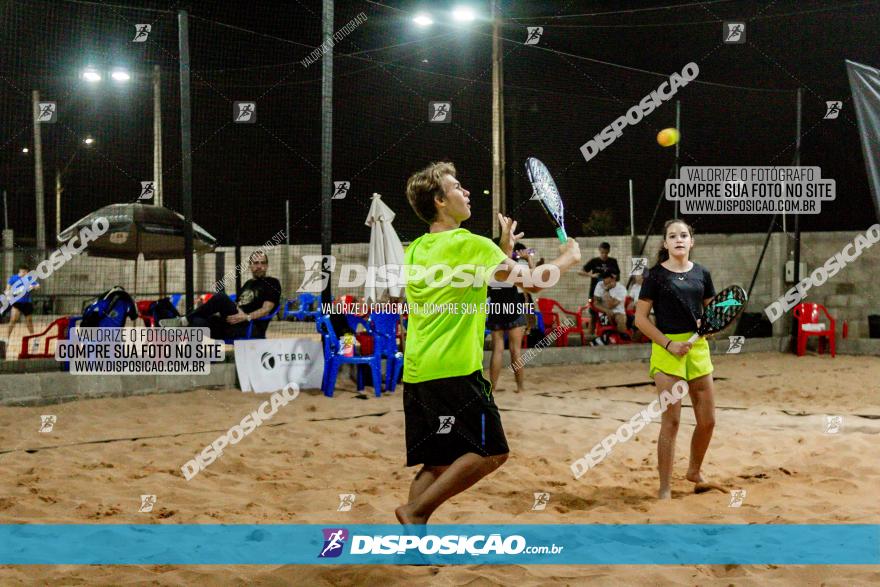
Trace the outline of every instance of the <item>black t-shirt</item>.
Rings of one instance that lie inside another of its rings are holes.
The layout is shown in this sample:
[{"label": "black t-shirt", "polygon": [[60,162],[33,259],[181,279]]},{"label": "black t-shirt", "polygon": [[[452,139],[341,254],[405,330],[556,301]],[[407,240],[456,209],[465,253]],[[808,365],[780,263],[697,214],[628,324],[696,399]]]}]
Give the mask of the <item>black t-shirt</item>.
[{"label": "black t-shirt", "polygon": [[[588,261],[583,267],[583,271],[587,273],[594,272],[600,275],[607,271],[613,272],[619,281],[620,275],[620,271],[616,258],[609,257],[604,261],[599,257],[595,257]],[[596,285],[600,278],[591,278],[590,289],[589,287],[588,297],[592,298],[594,294]]]},{"label": "black t-shirt", "polygon": [[252,278],[243,284],[241,293],[237,298],[236,303],[243,312],[250,313],[262,308],[264,302],[269,301],[274,303],[273,311],[280,304],[281,285],[278,279],[266,276],[261,278]]},{"label": "black t-shirt", "polygon": [[[525,302],[525,297],[515,286],[511,285],[500,287],[494,287],[490,285],[487,291],[487,301],[492,304],[486,321],[490,324],[508,324],[518,319],[524,314],[515,311],[521,309]],[[500,306],[495,306],[495,304],[500,304]],[[514,310],[504,312],[504,310]]]},{"label": "black t-shirt", "polygon": [[696,331],[696,319],[702,315],[703,307],[703,300],[714,297],[716,293],[709,270],[694,262],[692,270],[681,273],[673,272],[658,264],[650,270],[641,288],[639,299],[652,301],[658,329],[665,334],[673,334]]}]

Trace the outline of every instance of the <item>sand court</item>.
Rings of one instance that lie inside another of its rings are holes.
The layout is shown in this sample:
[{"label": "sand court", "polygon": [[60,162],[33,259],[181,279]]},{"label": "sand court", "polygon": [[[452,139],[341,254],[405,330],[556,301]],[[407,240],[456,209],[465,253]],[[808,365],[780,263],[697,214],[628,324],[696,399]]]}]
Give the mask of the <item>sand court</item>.
[{"label": "sand court", "polygon": [[[631,440],[616,445],[603,461],[576,480],[569,466],[656,397],[643,362],[529,368],[526,394],[515,394],[511,373],[504,371],[496,397],[512,450],[510,460],[495,473],[439,509],[431,523],[566,524],[712,523],[775,524],[880,523],[876,491],[880,475],[876,448],[880,425],[880,358],[845,356],[835,358],[762,353],[716,357],[716,429],[703,469],[717,484],[746,492],[739,507],[730,507],[731,495],[714,491],[695,496],[692,483],[684,480],[694,419],[686,396],[676,448],[672,501],[657,502],[656,439],[660,424],[652,422]],[[5,472],[0,483],[0,518],[6,523],[390,524],[416,470],[404,468],[402,390],[379,398],[358,395],[352,383],[341,379],[334,399],[306,390],[187,482],[179,467],[268,398],[229,389],[206,389],[183,393],[85,400],[37,407],[0,408],[0,461]],[[748,584],[760,571],[762,584],[826,581],[830,584],[861,584],[877,578],[876,567],[644,567],[492,566],[457,567],[143,567],[5,567],[0,572],[3,584],[78,578],[91,583],[211,584],[231,577],[234,584],[348,584],[434,582],[445,584],[572,584],[590,576],[612,584],[622,579],[671,584]],[[42,414],[57,416],[52,432],[39,432]],[[550,493],[544,511],[533,510],[535,492]],[[138,512],[144,494],[157,496],[152,512]],[[355,495],[350,511],[340,511],[340,493]],[[828,416],[842,416],[837,433],[827,431]]]}]

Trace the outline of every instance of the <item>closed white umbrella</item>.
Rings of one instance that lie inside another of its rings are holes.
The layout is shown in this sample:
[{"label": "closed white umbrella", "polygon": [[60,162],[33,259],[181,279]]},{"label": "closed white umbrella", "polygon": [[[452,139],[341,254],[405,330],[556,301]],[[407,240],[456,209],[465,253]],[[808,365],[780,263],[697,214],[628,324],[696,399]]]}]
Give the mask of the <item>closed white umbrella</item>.
[{"label": "closed white umbrella", "polygon": [[400,240],[392,225],[395,214],[381,199],[380,193],[373,193],[372,202],[365,224],[371,228],[371,233],[368,263],[368,271],[365,292],[365,296],[368,301],[378,301],[387,290],[390,297],[400,297],[401,291],[401,281],[395,277],[402,272],[398,269],[386,268],[389,274],[387,278],[382,272],[378,272],[378,267],[389,266],[396,268],[402,268],[404,261],[404,250]]}]

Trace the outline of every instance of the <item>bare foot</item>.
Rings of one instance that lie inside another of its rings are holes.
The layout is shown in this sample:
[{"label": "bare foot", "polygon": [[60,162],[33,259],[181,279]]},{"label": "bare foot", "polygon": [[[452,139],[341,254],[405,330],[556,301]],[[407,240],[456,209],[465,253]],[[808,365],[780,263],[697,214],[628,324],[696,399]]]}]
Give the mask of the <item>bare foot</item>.
[{"label": "bare foot", "polygon": [[703,477],[699,469],[695,470],[689,469],[686,475],[686,479],[694,483],[704,483],[707,481]]},{"label": "bare foot", "polygon": [[671,489],[669,488],[663,488],[661,487],[658,493],[658,499],[664,500],[667,499],[671,499]]},{"label": "bare foot", "polygon": [[525,388],[517,388],[515,391],[515,393],[524,393],[526,392]]},{"label": "bare foot", "polygon": [[426,524],[428,518],[425,516],[418,516],[413,513],[412,508],[409,503],[396,508],[395,514],[400,524],[405,525],[421,525]]},{"label": "bare foot", "polygon": [[694,493],[699,494],[714,490],[724,493],[727,493],[727,489],[720,485],[706,480],[699,471],[694,472],[689,471],[686,476],[687,480],[695,483],[694,489]]}]

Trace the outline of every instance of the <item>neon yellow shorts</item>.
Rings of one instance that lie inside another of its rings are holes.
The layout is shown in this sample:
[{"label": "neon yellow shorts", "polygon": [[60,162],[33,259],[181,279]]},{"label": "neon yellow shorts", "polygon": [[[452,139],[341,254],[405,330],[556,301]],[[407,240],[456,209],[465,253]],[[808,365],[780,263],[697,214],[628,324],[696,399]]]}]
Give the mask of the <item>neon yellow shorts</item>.
[{"label": "neon yellow shorts", "polygon": [[[650,362],[650,375],[652,379],[658,371],[690,381],[712,373],[714,369],[711,360],[708,342],[704,337],[696,341],[686,355],[681,357],[672,354],[656,343],[652,343],[652,350]],[[666,334],[669,339],[678,342],[687,341],[694,333]]]}]

